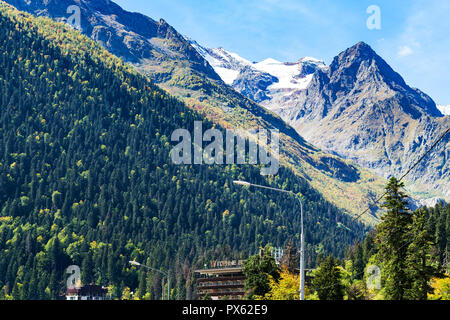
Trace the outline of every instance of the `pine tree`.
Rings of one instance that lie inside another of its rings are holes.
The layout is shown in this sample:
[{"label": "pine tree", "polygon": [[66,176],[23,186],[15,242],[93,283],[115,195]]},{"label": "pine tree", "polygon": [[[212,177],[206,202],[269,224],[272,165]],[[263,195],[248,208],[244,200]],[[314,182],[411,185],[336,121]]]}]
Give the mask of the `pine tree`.
[{"label": "pine tree", "polygon": [[139,284],[137,292],[139,299],[142,299],[144,296],[146,292],[146,273],[142,271],[139,276]]},{"label": "pine tree", "polygon": [[94,280],[93,268],[93,264],[91,255],[90,253],[86,253],[82,263],[81,271],[81,275],[82,281],[85,284],[92,284]]},{"label": "pine tree", "polygon": [[332,256],[328,256],[315,272],[312,282],[312,286],[318,294],[320,300],[343,300],[344,294],[344,287],[342,283],[342,277],[341,272],[338,267],[336,261]]},{"label": "pine tree", "polygon": [[365,241],[364,239],[363,248],[363,256],[365,264],[369,261],[370,257],[375,254],[377,249],[376,246],[375,239],[376,241],[376,232],[375,230],[371,230],[367,235]]},{"label": "pine tree", "polygon": [[413,212],[413,217],[411,233],[413,240],[408,249],[408,257],[407,261],[408,265],[408,272],[411,279],[411,287],[407,293],[407,298],[413,300],[426,300],[429,292],[430,294],[433,290],[430,285],[430,281],[433,276],[437,276],[437,267],[433,267],[432,262],[431,251],[434,245],[433,241],[434,239],[433,234],[426,227],[427,210],[420,209]]},{"label": "pine tree", "polygon": [[364,253],[363,244],[359,242],[355,245],[354,251],[355,250],[352,260],[353,267],[352,269],[353,273],[352,274],[352,278],[361,280],[363,277],[364,270],[366,262],[364,260]]},{"label": "pine tree", "polygon": [[394,300],[404,300],[406,292],[410,287],[410,281],[407,270],[407,263],[408,247],[410,240],[410,229],[412,218],[405,199],[407,196],[400,189],[405,185],[393,176],[389,181],[386,189],[387,193],[383,207],[387,208],[387,212],[381,218],[382,222],[377,227],[377,240],[379,248],[378,254],[383,262],[383,267],[382,271],[384,275],[386,298]]}]

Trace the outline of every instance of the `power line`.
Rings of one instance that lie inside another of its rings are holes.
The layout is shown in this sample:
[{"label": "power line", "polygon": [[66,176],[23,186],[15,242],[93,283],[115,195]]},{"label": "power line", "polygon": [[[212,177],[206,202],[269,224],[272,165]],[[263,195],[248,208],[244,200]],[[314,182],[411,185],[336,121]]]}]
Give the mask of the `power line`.
[{"label": "power line", "polygon": [[[450,130],[450,128],[446,130],[446,131],[420,158],[399,180],[400,183],[418,164],[419,164],[436,146],[448,133]],[[352,220],[350,224],[351,224],[357,220],[361,217],[369,210],[370,210],[371,206],[370,206],[360,214],[358,215],[353,219]],[[337,232],[331,237],[329,237],[323,240],[318,244],[315,246],[318,246],[331,238],[333,238],[337,236],[342,230],[347,230],[344,228]],[[385,193],[376,200],[375,201],[372,206],[377,204],[388,192],[386,191]],[[334,287],[338,285],[339,284],[335,284],[319,289],[326,289]],[[407,245],[408,245],[412,242],[408,242],[403,245],[400,249],[401,249]],[[358,276],[365,273],[365,271],[361,272],[355,276]]]},{"label": "power line", "polygon": [[[415,163],[406,173],[402,175],[398,182],[400,182],[422,161],[438,144],[450,131],[449,127],[439,138]],[[350,225],[357,221],[360,218],[366,213],[374,206],[376,206],[378,202],[382,200],[387,193],[388,195],[388,191],[386,191],[383,195],[376,199],[373,204],[366,209],[361,213],[354,217],[350,223]],[[316,245],[314,246],[318,246],[331,239],[334,238],[346,229],[344,228],[343,228],[338,231],[332,236],[326,238]],[[378,218],[375,219],[379,220]]]},{"label": "power line", "polygon": [[417,166],[432,150],[448,133],[450,130],[450,128],[448,128],[442,136],[435,142],[421,158],[398,180],[401,181]]}]

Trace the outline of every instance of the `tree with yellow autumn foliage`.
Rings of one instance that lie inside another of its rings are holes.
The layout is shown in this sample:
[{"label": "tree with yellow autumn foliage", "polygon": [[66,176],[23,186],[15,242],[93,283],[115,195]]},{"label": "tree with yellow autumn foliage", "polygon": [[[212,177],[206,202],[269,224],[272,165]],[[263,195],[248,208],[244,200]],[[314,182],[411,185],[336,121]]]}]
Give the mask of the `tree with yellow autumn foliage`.
[{"label": "tree with yellow autumn foliage", "polygon": [[299,300],[299,276],[294,274],[289,273],[288,269],[285,267],[283,267],[278,283],[273,277],[269,277],[270,285],[270,291],[262,297],[262,296],[255,297],[258,300]]},{"label": "tree with yellow autumn foliage", "polygon": [[428,295],[428,299],[431,300],[450,300],[450,276],[447,275],[446,277],[441,279],[437,278],[433,278],[431,281],[431,286],[433,289],[433,293],[429,293]]}]

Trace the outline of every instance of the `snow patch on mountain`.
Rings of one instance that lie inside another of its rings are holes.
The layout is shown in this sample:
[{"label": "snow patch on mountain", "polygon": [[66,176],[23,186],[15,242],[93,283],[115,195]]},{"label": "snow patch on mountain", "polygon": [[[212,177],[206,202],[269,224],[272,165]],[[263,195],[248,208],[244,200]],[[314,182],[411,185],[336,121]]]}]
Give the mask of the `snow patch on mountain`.
[{"label": "snow patch on mountain", "polygon": [[272,84],[269,88],[269,90],[286,89],[295,89],[299,90],[306,89],[312,79],[312,74],[308,75],[304,77],[297,78],[300,74],[299,63],[284,63],[271,58],[267,59],[253,65],[256,69],[260,71],[265,72],[274,76],[279,79],[279,82]]},{"label": "snow patch on mountain", "polygon": [[215,65],[209,61],[208,61],[210,64],[221,78],[226,84],[231,85],[235,81],[239,74],[239,71],[225,68]]},{"label": "snow patch on mountain", "polygon": [[450,105],[437,105],[437,108],[440,110],[442,114],[446,115],[450,115]]},{"label": "snow patch on mountain", "polygon": [[[202,46],[192,39],[185,37],[190,43],[208,62],[225,83],[232,86],[238,78],[240,74],[249,68],[275,77],[279,81],[274,81],[271,85],[267,87],[267,91],[290,90],[302,90],[306,89],[312,79],[312,74],[316,68],[326,68],[325,64],[320,60],[310,57],[305,57],[293,63],[285,62],[281,62],[272,58],[269,58],[257,63],[253,63],[235,53],[226,50],[222,48],[209,49]],[[258,73],[250,73],[254,75]]]},{"label": "snow patch on mountain", "polygon": [[196,49],[198,53],[202,55],[225,83],[231,86],[237,78],[240,72],[244,66],[250,66],[251,63],[237,54],[228,51],[222,48],[216,48],[212,49],[203,47],[194,40],[187,37],[184,38]]}]

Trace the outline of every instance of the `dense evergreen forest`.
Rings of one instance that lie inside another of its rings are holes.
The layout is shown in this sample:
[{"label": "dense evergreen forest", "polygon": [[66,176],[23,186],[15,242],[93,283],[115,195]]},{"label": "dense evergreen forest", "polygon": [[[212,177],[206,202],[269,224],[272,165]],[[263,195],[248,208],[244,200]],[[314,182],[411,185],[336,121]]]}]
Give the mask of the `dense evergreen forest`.
[{"label": "dense evergreen forest", "polygon": [[[363,237],[368,228],[358,223],[350,224],[351,219],[329,203],[305,181],[283,167],[276,177],[262,177],[258,166],[178,166],[170,162],[171,134],[177,128],[193,129],[195,121],[204,118],[166,94],[95,43],[64,25],[49,20],[22,14],[0,3],[0,298],[25,299],[56,299],[65,290],[66,268],[73,264],[81,266],[83,284],[94,283],[110,287],[111,298],[118,298],[133,290],[139,298],[159,299],[162,291],[160,275],[128,266],[128,260],[137,260],[157,269],[170,270],[173,299],[193,298],[193,270],[202,267],[212,259],[247,258],[264,245],[282,246],[289,240],[298,241],[299,225],[299,209],[295,200],[266,192],[234,187],[231,180],[240,179],[287,189],[303,194],[305,199],[308,265],[314,266],[317,254],[322,253],[343,257],[346,246]],[[348,230],[322,244],[319,251],[316,245],[343,225],[348,226]],[[203,121],[204,128],[213,127],[212,123]]]},{"label": "dense evergreen forest", "polygon": [[[422,208],[425,212],[425,222],[426,230],[432,235],[431,244],[432,246],[430,254],[434,262],[439,268],[448,267],[450,251],[450,204],[439,203],[435,207],[429,208]],[[356,279],[363,279],[365,267],[377,252],[376,239],[376,234],[375,230],[371,230],[363,241],[356,240],[355,243],[347,248],[345,256],[345,260],[351,260],[352,262],[354,272],[353,277]]]},{"label": "dense evergreen forest", "polygon": [[[433,208],[421,208],[412,213],[405,210],[399,214],[385,214],[381,223],[372,231],[368,235],[363,242],[358,241],[347,250],[346,257],[341,263],[344,277],[343,281],[346,285],[349,299],[428,300],[450,300],[450,266],[449,261],[450,247],[450,204],[439,203]],[[374,290],[368,290],[367,286],[369,275],[369,267],[380,266],[381,270],[379,288]],[[393,207],[391,201],[391,213],[396,211],[397,202]],[[400,219],[404,220],[403,227]]]}]

